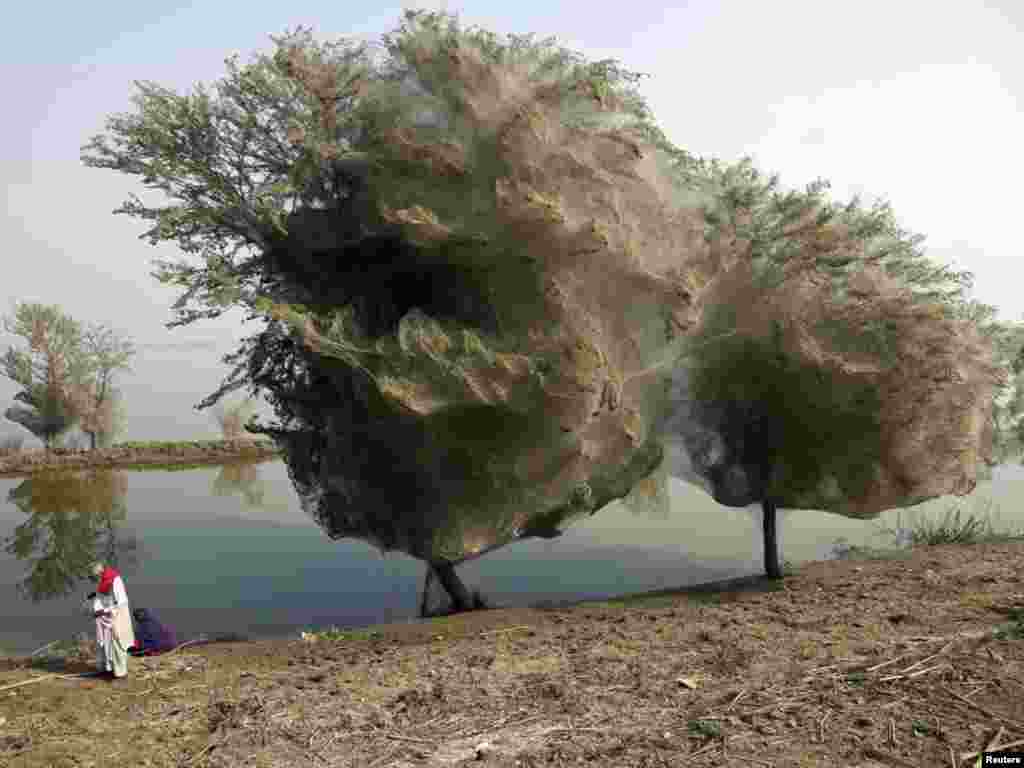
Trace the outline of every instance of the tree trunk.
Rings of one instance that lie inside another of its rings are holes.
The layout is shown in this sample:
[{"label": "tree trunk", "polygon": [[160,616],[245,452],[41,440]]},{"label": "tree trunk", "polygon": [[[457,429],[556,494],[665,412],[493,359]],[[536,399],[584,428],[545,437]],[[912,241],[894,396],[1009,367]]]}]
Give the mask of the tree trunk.
[{"label": "tree trunk", "polygon": [[773,501],[766,499],[762,501],[763,542],[765,570],[767,577],[774,579],[782,578],[782,571],[780,566],[777,536],[777,523],[776,506]]},{"label": "tree trunk", "polygon": [[428,618],[427,612],[428,608],[428,599],[430,586],[434,576],[434,569],[428,565],[426,571],[422,593],[419,614],[420,618]]},{"label": "tree trunk", "polygon": [[459,612],[471,610],[475,605],[471,594],[456,572],[454,564],[442,562],[440,563],[431,563],[430,567],[438,581],[452,600],[454,610]]}]

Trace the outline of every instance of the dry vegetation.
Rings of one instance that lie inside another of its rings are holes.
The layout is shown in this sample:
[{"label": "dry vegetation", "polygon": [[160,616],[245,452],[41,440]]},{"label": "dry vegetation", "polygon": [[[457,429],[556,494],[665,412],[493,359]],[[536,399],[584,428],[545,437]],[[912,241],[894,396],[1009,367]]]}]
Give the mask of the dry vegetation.
[{"label": "dry vegetation", "polygon": [[[0,675],[0,763],[16,768],[51,766],[426,766],[484,765],[502,768],[584,764],[604,766],[948,766],[973,765],[972,754],[995,740],[1004,745],[1024,739],[1024,600],[1019,579],[1024,559],[1024,542],[920,548],[905,559],[813,563],[775,589],[762,582],[728,588],[541,609],[497,610],[300,640],[185,647],[172,655],[133,661],[128,682],[54,678],[5,690],[1,687],[29,681],[41,671],[14,664]],[[71,663],[50,673],[85,670]]]}]

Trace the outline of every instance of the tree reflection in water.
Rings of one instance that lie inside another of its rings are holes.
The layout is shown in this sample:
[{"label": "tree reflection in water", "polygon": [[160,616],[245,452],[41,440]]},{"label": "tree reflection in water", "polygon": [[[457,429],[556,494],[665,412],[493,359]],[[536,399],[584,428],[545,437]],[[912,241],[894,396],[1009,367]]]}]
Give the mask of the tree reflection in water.
[{"label": "tree reflection in water", "polygon": [[238,494],[246,507],[267,510],[287,510],[287,505],[281,502],[272,502],[267,499],[266,482],[259,466],[267,460],[256,461],[234,461],[221,465],[218,473],[214,478],[211,485],[212,494],[219,497],[225,497]]},{"label": "tree reflection in water", "polygon": [[221,466],[219,472],[212,482],[211,490],[214,495],[222,497],[236,494],[240,495],[245,505],[249,507],[262,507],[265,502],[265,484],[256,462],[231,462]]},{"label": "tree reflection in water", "polygon": [[94,469],[75,472],[66,471],[37,473],[9,491],[7,499],[29,518],[16,527],[14,533],[3,540],[5,551],[28,564],[26,577],[18,585],[19,591],[34,602],[66,596],[75,590],[81,582],[92,578],[88,567],[96,560],[107,562],[127,573],[137,566],[140,546],[137,539],[122,528],[126,518],[126,472],[113,470]]}]

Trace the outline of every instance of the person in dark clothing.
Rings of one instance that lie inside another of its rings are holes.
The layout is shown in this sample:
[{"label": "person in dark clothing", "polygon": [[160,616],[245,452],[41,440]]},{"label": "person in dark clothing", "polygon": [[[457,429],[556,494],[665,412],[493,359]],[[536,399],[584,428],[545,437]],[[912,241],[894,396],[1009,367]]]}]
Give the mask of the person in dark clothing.
[{"label": "person in dark clothing", "polygon": [[173,630],[160,622],[145,608],[138,608],[133,613],[136,625],[136,634],[137,644],[132,651],[133,655],[157,655],[174,649],[178,645],[176,635]]}]

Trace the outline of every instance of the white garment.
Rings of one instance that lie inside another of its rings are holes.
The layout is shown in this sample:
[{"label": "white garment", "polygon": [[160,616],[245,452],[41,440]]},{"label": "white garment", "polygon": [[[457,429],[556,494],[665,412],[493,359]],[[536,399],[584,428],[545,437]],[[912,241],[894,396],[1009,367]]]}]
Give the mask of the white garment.
[{"label": "white garment", "polygon": [[96,617],[97,665],[101,672],[112,671],[118,678],[127,675],[127,649],[135,644],[135,640],[129,603],[123,581],[119,575],[114,581],[109,594],[98,593],[93,602],[93,613],[101,612],[100,616]]},{"label": "white garment", "polygon": [[98,595],[92,602],[92,608],[95,618],[97,653],[97,665],[99,672],[113,672],[118,678],[127,675],[127,651],[115,629],[114,606],[112,596]]},{"label": "white garment", "polygon": [[134,631],[128,598],[123,580],[119,575],[113,582],[109,598],[112,602],[112,606],[115,629],[122,644],[126,649],[135,645]]}]

